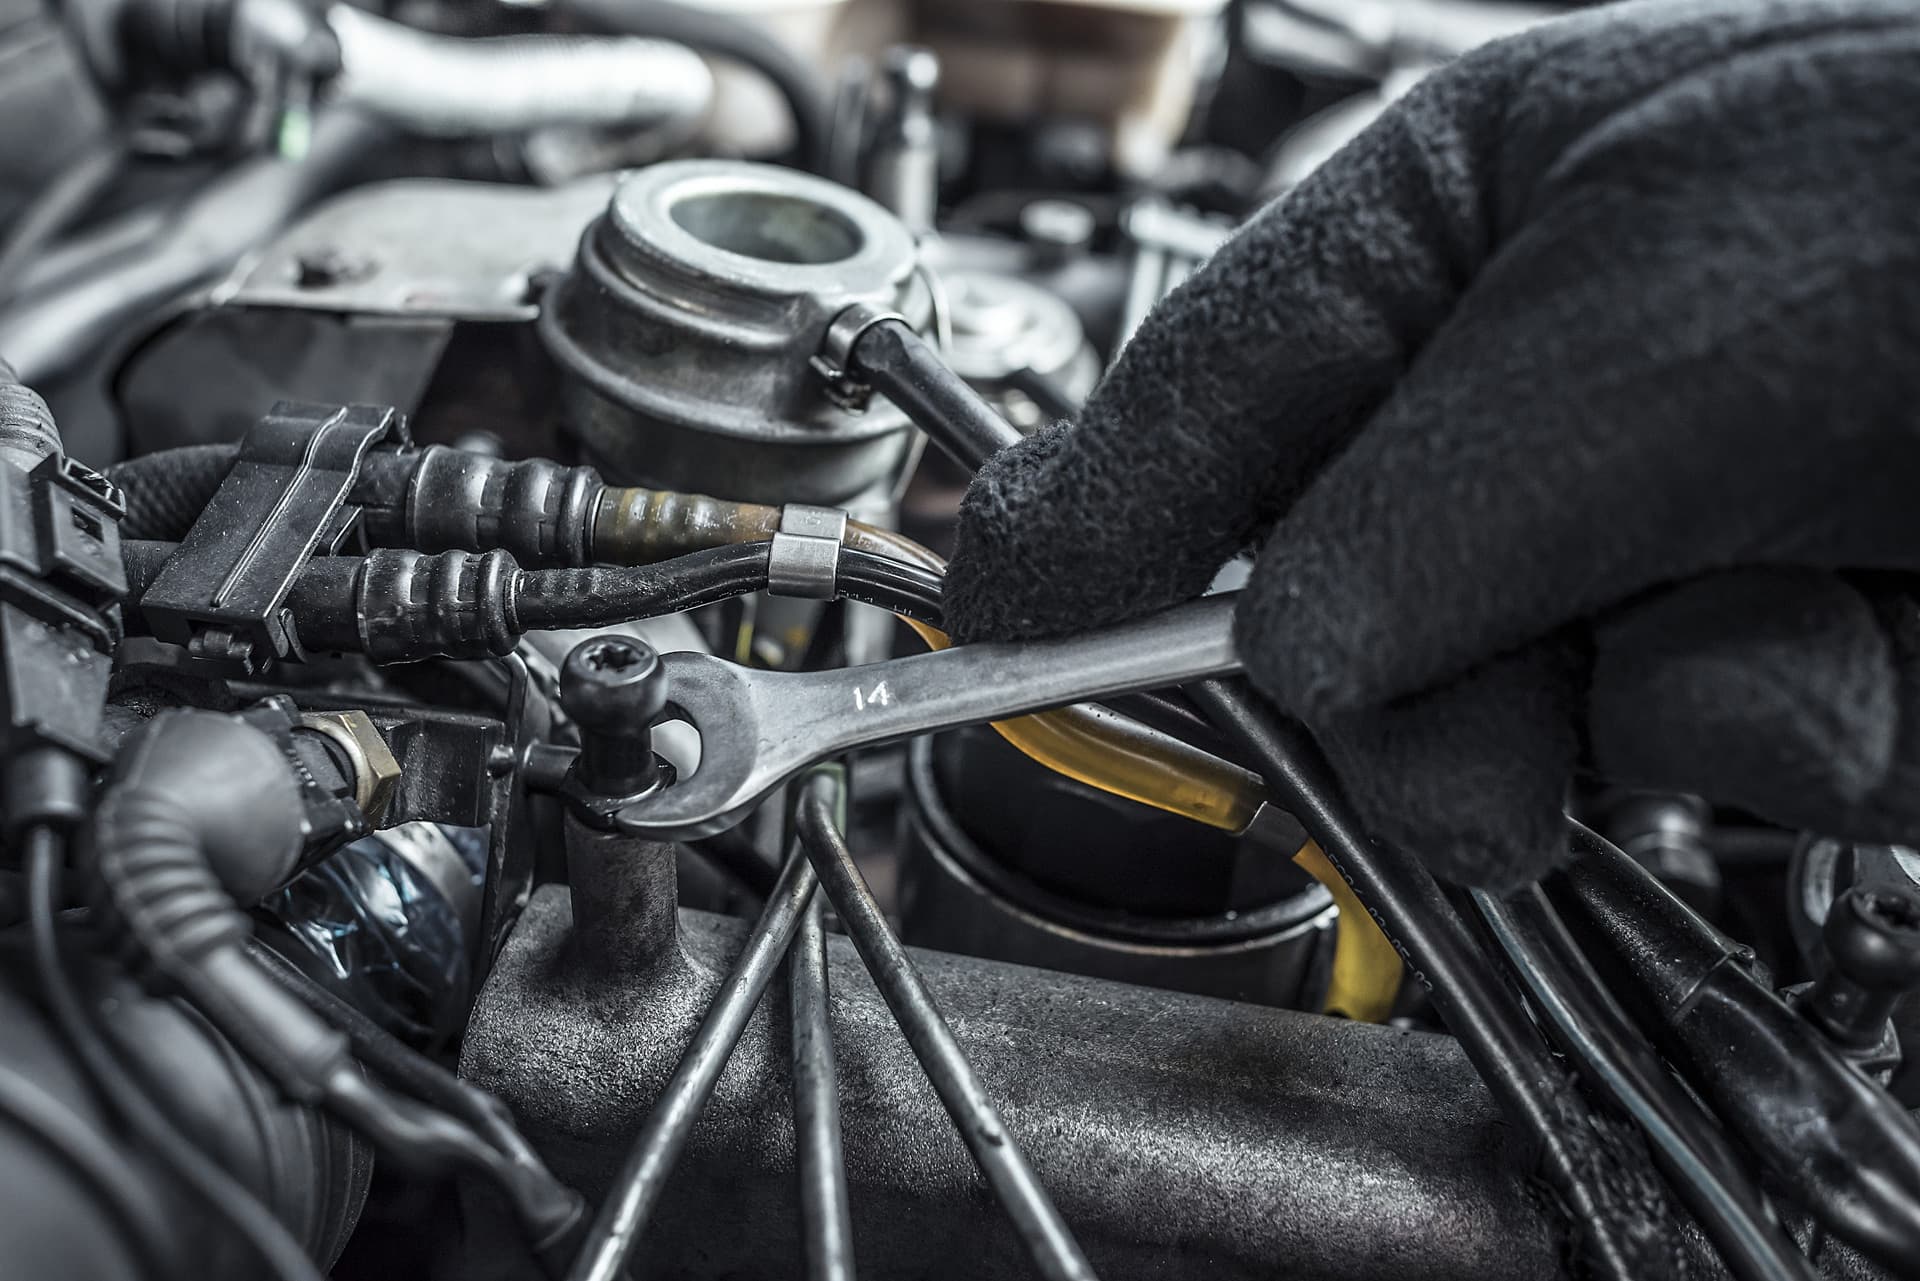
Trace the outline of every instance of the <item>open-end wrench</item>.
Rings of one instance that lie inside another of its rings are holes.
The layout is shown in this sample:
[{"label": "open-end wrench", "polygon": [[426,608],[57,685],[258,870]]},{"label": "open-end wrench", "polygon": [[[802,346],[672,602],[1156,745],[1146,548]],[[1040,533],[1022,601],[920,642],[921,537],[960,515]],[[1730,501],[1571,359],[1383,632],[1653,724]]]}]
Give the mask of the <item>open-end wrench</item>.
[{"label": "open-end wrench", "polygon": [[622,830],[659,839],[692,839],[727,829],[765,795],[812,763],[849,750],[1067,704],[1238,672],[1243,667],[1230,638],[1234,596],[1223,595],[1192,602],[1143,619],[1060,640],[976,644],[837,670],[797,672],[754,670],[703,654],[671,653],[661,659],[666,676],[667,719],[689,721],[701,738],[700,761],[692,773],[616,812],[612,819]]}]

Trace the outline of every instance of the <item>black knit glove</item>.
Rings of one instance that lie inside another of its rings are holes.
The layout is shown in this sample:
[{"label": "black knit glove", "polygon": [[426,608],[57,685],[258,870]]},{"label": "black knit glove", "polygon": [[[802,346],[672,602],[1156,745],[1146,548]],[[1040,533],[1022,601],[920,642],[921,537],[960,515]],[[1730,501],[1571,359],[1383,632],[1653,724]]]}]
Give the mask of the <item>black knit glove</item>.
[{"label": "black knit glove", "polygon": [[1537,876],[1563,856],[1559,809],[1583,753],[1606,779],[1701,793],[1782,823],[1874,840],[1920,836],[1920,616],[1895,572],[1920,569],[1920,18],[1910,0],[1653,0],[1594,9],[1476,52],[1432,76],[1285,200],[1260,214],[1149,318],[1074,425],[1048,429],[988,464],[967,496],[947,589],[948,619],[962,639],[1059,633],[1156,609],[1197,593],[1237,549],[1260,548],[1238,611],[1238,641],[1256,685],[1315,728],[1368,822],[1454,879],[1498,888]]}]

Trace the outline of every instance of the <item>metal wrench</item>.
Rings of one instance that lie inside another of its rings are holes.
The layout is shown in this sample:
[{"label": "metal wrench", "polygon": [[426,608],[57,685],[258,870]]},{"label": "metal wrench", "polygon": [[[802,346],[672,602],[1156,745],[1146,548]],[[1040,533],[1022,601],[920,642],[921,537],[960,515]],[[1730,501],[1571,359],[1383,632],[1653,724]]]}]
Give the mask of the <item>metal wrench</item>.
[{"label": "metal wrench", "polygon": [[667,681],[667,720],[687,720],[701,737],[700,761],[692,773],[614,813],[613,822],[624,831],[657,839],[693,839],[727,829],[770,792],[810,764],[849,750],[1066,704],[1239,672],[1243,667],[1231,641],[1234,595],[1220,595],[1185,604],[1146,618],[1061,640],[977,644],[843,669],[805,672],[757,671],[704,654],[672,653],[661,658]]}]

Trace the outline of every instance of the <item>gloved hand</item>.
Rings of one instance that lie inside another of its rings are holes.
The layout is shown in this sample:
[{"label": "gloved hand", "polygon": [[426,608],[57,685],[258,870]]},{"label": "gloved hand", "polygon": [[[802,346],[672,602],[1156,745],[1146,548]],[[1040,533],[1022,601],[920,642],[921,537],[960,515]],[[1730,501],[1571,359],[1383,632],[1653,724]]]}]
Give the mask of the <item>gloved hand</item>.
[{"label": "gloved hand", "polygon": [[989,463],[968,492],[947,584],[948,622],[961,639],[1050,635],[1146,612],[1200,592],[1223,562],[1250,542],[1260,549],[1237,614],[1238,640],[1255,685],[1314,729],[1374,833],[1418,851],[1445,877],[1497,889],[1537,876],[1563,856],[1565,787],[1584,759],[1607,780],[1697,792],[1791,826],[1889,841],[1920,835],[1920,613],[1892,572],[1920,569],[1920,19],[1908,0],[1645,0],[1594,9],[1478,51],[1435,73],[1295,191],[1259,215],[1151,315],[1075,423],[1046,429]]}]

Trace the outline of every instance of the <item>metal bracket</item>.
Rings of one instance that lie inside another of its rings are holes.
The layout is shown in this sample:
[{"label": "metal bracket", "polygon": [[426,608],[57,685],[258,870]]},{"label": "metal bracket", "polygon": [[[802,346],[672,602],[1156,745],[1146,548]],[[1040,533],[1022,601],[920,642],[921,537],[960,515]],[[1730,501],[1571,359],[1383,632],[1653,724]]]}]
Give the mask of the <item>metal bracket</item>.
[{"label": "metal bracket", "polygon": [[837,577],[840,552],[848,520],[845,510],[792,503],[783,506],[779,526],[770,544],[767,591],[772,595],[831,601],[837,593]]},{"label": "metal bracket", "polygon": [[228,659],[254,674],[276,659],[301,658],[297,637],[284,606],[296,576],[312,556],[338,551],[359,521],[359,509],[346,501],[367,451],[386,440],[405,444],[405,428],[394,409],[363,406],[333,407],[281,402],[249,432],[226,479],[139,603],[156,638],[186,646],[195,657]]}]

